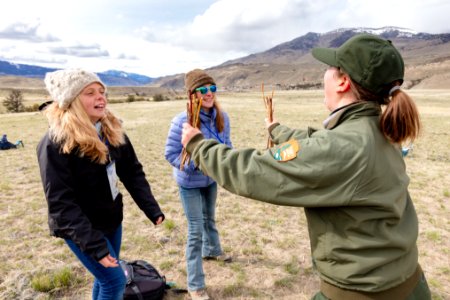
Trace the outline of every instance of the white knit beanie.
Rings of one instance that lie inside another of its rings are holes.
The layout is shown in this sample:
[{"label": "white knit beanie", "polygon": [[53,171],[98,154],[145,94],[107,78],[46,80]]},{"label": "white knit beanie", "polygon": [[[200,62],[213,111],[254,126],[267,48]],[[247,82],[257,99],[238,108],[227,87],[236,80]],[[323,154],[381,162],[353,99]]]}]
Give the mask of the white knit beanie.
[{"label": "white knit beanie", "polygon": [[80,69],[67,69],[46,73],[44,81],[47,89],[53,100],[58,102],[60,108],[67,109],[75,98],[79,95],[84,88],[90,84],[96,82],[100,83],[106,90],[106,86],[97,75],[91,72]]}]

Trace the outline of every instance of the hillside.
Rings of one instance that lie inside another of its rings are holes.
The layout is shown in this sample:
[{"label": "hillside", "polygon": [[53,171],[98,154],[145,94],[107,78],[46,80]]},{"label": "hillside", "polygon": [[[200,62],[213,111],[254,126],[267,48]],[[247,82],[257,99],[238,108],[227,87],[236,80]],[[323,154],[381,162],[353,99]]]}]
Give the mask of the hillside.
[{"label": "hillside", "polygon": [[[271,86],[276,89],[302,89],[317,88],[321,87],[324,66],[313,58],[310,53],[313,47],[338,47],[351,37],[362,32],[372,33],[392,41],[399,50],[404,58],[406,66],[405,82],[404,86],[408,88],[450,88],[450,34],[437,34],[417,33],[410,30],[392,27],[386,27],[378,29],[363,28],[341,29],[322,34],[318,33],[308,33],[291,41],[276,46],[266,51],[226,62],[220,65],[207,69],[217,80],[219,85],[224,89],[232,90],[259,89],[263,81],[266,86]],[[158,79],[153,84],[179,89],[183,88],[183,73]]]},{"label": "hillside", "polygon": [[[311,49],[315,47],[338,47],[351,37],[361,32],[372,33],[391,40],[401,53],[405,60],[406,68],[404,87],[409,88],[432,89],[450,89],[450,33],[438,34],[418,33],[407,29],[392,27],[385,27],[380,29],[364,28],[344,28],[325,33],[315,33],[311,32],[290,41],[278,45],[266,51],[231,60],[207,69],[216,80],[221,90],[239,91],[244,90],[259,90],[262,82],[269,88],[279,90],[306,89],[316,89],[321,87],[324,67],[322,63],[317,62],[311,55]],[[163,88],[163,90],[182,92],[184,85],[184,74],[176,74],[159,78],[150,78],[145,76],[117,71],[108,71],[98,74],[103,81],[109,86],[127,87],[144,88]],[[42,79],[47,69],[40,67],[10,64],[0,61],[0,88],[38,89],[44,87]],[[136,89],[131,89],[131,94]]]},{"label": "hillside", "polygon": [[44,83],[42,79],[36,78],[31,78],[20,76],[0,76],[0,88],[19,88],[21,89],[26,88],[35,89],[44,88]]}]

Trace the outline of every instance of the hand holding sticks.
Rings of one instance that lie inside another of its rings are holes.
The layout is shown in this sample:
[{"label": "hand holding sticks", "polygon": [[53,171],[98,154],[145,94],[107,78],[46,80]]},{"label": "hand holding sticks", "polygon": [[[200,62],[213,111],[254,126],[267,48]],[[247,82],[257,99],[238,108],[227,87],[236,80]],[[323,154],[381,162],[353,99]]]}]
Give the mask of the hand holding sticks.
[{"label": "hand holding sticks", "polygon": [[[270,96],[264,96],[264,83],[262,83],[261,87],[263,99],[263,101],[265,105],[267,115],[267,119],[269,123],[273,122],[273,113],[274,111],[272,102],[274,93],[273,89],[272,91],[272,95]],[[273,141],[272,142],[270,135],[267,140],[267,144],[266,148],[270,148],[274,146]]]},{"label": "hand holding sticks", "polygon": [[[192,126],[196,128],[200,128],[200,111],[202,103],[202,98],[196,98],[196,94],[191,94],[191,91],[188,91],[188,96],[189,100],[187,104],[186,103],[187,113],[187,117],[188,123]],[[189,163],[190,161],[190,156],[187,152],[185,148],[183,147],[181,155],[182,157],[180,165],[180,170],[183,170],[186,162]]]}]

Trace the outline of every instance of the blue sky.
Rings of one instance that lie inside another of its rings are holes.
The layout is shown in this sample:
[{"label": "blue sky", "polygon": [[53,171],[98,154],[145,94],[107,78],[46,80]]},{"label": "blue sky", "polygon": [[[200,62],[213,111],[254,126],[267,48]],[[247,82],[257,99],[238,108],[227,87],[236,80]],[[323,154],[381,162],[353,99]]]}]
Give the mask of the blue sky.
[{"label": "blue sky", "polygon": [[14,0],[3,4],[0,13],[0,59],[15,63],[28,64],[57,68],[81,67],[96,72],[113,69],[155,77],[183,73],[195,68],[208,68],[232,59],[267,50],[274,46],[311,32],[325,33],[339,28],[358,27],[380,28],[386,26],[395,26],[428,33],[450,33],[450,0],[419,1],[415,0],[380,0],[374,1],[346,0],[162,0],[79,0],[75,1],[53,0]]}]

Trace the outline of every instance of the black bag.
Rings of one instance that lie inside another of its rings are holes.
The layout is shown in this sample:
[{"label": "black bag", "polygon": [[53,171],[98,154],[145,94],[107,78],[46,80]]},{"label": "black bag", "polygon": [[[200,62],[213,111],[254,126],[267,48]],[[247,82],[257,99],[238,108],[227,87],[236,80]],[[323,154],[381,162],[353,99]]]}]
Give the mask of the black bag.
[{"label": "black bag", "polygon": [[127,279],[126,288],[124,292],[124,300],[161,300],[164,296],[165,290],[171,288],[166,283],[165,276],[161,276],[157,270],[148,262],[141,260],[137,260],[129,262],[121,260],[119,262],[124,272]]}]

